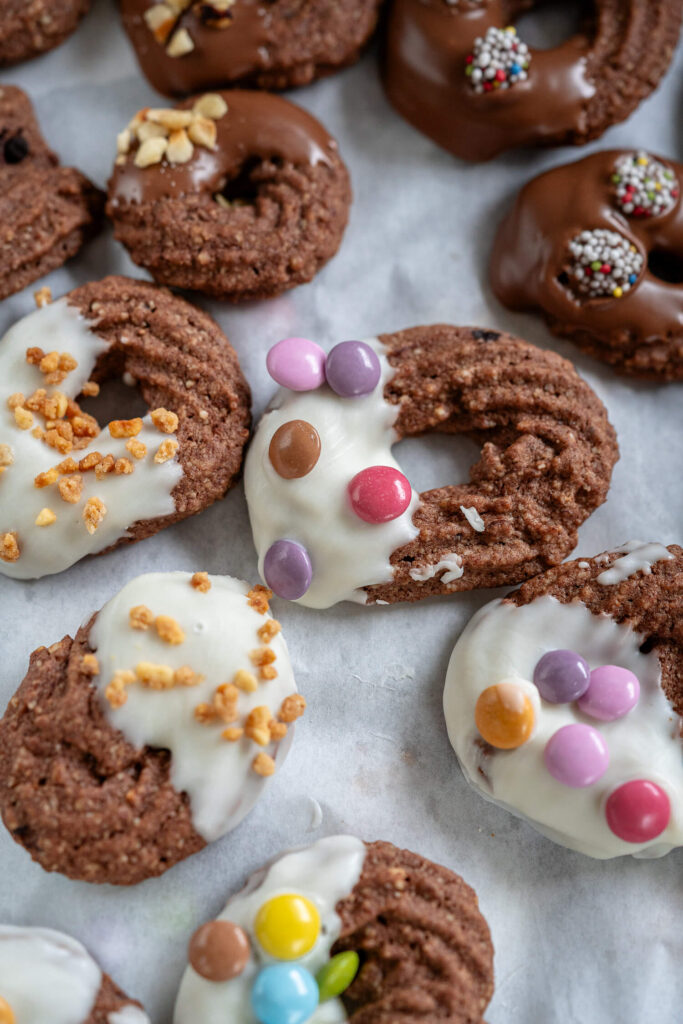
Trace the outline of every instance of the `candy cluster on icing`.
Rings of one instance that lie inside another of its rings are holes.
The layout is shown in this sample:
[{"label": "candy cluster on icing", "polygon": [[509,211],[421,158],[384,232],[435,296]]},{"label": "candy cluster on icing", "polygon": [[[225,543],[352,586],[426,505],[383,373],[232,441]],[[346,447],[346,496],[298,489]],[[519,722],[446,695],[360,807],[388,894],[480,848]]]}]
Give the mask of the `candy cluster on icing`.
[{"label": "candy cluster on icing", "polygon": [[[112,421],[105,430],[76,403],[78,395],[95,396],[100,388],[90,377],[98,358],[106,351],[108,345],[93,332],[80,312],[62,299],[45,305],[13,326],[0,343],[0,573],[25,579],[62,571],[83,556],[100,551],[121,539],[135,521],[171,514],[176,509],[171,493],[183,474],[177,458],[177,415],[161,408],[142,418]],[[49,352],[43,349],[49,339]]]},{"label": "candy cluster on icing", "polygon": [[220,917],[200,927],[189,942],[189,967],[182,982],[175,1013],[175,1024],[189,1024],[198,1018],[205,1024],[222,1024],[227,1020],[240,1024],[329,1024],[348,1019],[339,996],[350,986],[359,968],[359,955],[351,950],[332,956],[331,951],[342,926],[335,909],[338,901],[349,894],[360,877],[365,854],[363,843],[351,836],[325,838],[309,848],[289,854],[274,863],[261,880],[230,901]]},{"label": "candy cluster on icing", "polygon": [[678,181],[672,169],[641,150],[634,153],[625,153],[617,159],[611,181],[615,186],[615,197],[618,208],[626,215],[633,218],[647,218],[659,216],[670,211],[678,198],[680,190]]},{"label": "candy cluster on icing", "polygon": [[269,591],[260,585],[251,589],[241,581],[199,573],[169,573],[144,575],[131,582],[100,611],[89,634],[93,652],[84,656],[83,670],[94,679],[110,722],[137,747],[151,745],[171,750],[171,780],[177,791],[189,793],[194,827],[210,842],[237,825],[257,799],[264,778],[272,775],[288,751],[292,724],[305,712],[305,699],[296,692],[291,666],[279,623],[268,614]]},{"label": "candy cluster on icing", "polygon": [[478,94],[508,89],[527,79],[529,67],[532,59],[528,46],[520,40],[514,27],[510,26],[504,29],[490,27],[484,37],[477,37],[474,42],[472,53],[466,57],[465,73],[474,92]]},{"label": "candy cluster on icing", "polygon": [[577,297],[591,299],[608,297],[621,298],[635,285],[644,265],[643,256],[629,240],[616,232],[605,229],[583,230],[569,244],[569,252],[573,260],[568,271],[572,288]]}]

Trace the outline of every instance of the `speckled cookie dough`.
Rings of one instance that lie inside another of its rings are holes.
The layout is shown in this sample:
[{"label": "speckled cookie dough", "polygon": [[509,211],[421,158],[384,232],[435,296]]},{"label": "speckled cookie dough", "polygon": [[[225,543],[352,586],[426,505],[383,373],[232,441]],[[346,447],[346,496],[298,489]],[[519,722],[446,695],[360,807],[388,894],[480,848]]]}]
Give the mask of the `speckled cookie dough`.
[{"label": "speckled cookie dough", "polygon": [[2,0],[0,11],[0,67],[31,59],[58,46],[75,31],[80,21],[90,8],[92,0],[33,0],[29,3],[24,0]]}]

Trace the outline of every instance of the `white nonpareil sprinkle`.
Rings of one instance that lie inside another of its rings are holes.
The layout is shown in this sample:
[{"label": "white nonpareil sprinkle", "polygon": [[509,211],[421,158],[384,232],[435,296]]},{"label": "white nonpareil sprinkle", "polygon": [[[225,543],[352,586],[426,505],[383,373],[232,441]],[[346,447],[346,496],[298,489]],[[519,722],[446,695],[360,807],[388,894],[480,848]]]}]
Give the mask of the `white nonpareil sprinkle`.
[{"label": "white nonpareil sprinkle", "polygon": [[673,171],[666,165],[641,150],[637,152],[624,154],[617,159],[612,180],[616,187],[616,204],[628,217],[643,218],[658,216],[672,209],[679,195],[679,183]]},{"label": "white nonpareil sprinkle", "polygon": [[608,297],[621,298],[636,284],[644,264],[643,256],[627,238],[615,232],[605,229],[583,230],[569,244],[569,251],[573,259],[568,271],[571,279],[572,289],[577,297],[598,298]]},{"label": "white nonpareil sprinkle", "polygon": [[475,93],[481,93],[507,89],[527,79],[531,58],[529,47],[519,39],[513,26],[503,29],[491,27],[487,30],[485,37],[475,38],[472,53],[467,56],[465,72]]}]

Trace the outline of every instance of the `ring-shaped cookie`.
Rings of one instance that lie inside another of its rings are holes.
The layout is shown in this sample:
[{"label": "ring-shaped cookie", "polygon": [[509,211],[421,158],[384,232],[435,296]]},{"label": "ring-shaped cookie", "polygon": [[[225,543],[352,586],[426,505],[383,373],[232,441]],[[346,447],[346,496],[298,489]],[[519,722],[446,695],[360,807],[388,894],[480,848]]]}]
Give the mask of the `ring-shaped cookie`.
[{"label": "ring-shaped cookie", "polygon": [[[15,324],[0,343],[0,573],[24,580],[62,571],[84,556],[147,537],[209,505],[224,495],[239,473],[250,424],[250,393],[233,349],[211,318],[185,301],[151,284],[120,277],[112,277],[80,287]],[[99,393],[99,385],[114,377],[137,387],[149,410],[146,416],[114,421],[102,430],[95,418],[84,413],[75,399]]]},{"label": "ring-shaped cookie", "polygon": [[[343,600],[385,604],[519,582],[563,560],[576,544],[578,527],[605,499],[618,452],[615,435],[602,403],[569,362],[555,354],[499,331],[439,325],[413,328],[366,342],[346,342],[326,354],[311,342],[293,338],[281,343],[269,354],[269,368],[277,381],[291,389],[279,393],[257,428],[245,465],[245,487],[261,575],[276,593],[314,607],[326,607]],[[390,453],[397,440],[430,432],[463,434],[482,444],[482,452],[466,483],[437,488],[417,495]],[[359,369],[358,350],[365,361]]]},{"label": "ring-shaped cookie", "polygon": [[599,136],[607,127],[626,118],[656,86],[668,67],[678,38],[683,10],[682,0],[593,0],[581,30],[559,46],[546,50],[528,48],[509,23],[536,3],[532,0],[396,0],[391,11],[384,79],[388,97],[399,112],[418,129],[458,157],[471,160],[486,160],[511,147],[532,144],[556,145],[584,143]]},{"label": "ring-shaped cookie", "polygon": [[338,249],[346,225],[351,194],[348,172],[338,153],[337,144],[316,119],[302,109],[277,96],[266,93],[237,91],[208,94],[170,109],[143,109],[119,137],[119,154],[109,186],[108,213],[114,223],[115,237],[125,245],[134,261],[145,267],[160,284],[197,290],[217,298],[235,301],[271,297],[311,279]]},{"label": "ring-shaped cookie", "polygon": [[0,10],[0,66],[12,64],[31,59],[60,45],[77,27],[80,21],[90,9],[91,0],[35,0],[30,5],[21,0],[3,0]]},{"label": "ring-shaped cookie", "polygon": [[622,372],[662,381],[683,379],[683,205],[680,198],[683,164],[641,151],[608,150],[546,172],[525,185],[498,229],[491,258],[490,275],[492,287],[499,300],[510,309],[540,309],[553,333],[567,337],[585,351]]}]

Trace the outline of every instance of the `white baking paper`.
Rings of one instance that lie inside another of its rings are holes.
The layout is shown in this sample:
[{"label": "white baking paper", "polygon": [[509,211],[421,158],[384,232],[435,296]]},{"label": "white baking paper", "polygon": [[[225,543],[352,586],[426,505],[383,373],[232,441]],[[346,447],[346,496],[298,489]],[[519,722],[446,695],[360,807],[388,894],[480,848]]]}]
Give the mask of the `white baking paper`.
[{"label": "white baking paper", "polygon": [[[484,802],[465,782],[448,742],[441,707],[444,674],[452,646],[469,616],[495,592],[428,601],[408,607],[339,606],[319,613],[276,601],[302,691],[310,702],[288,761],[250,817],[233,833],[161,877],[128,890],[77,883],[46,873],[0,828],[0,920],[64,929],[83,941],[122,987],[144,1001],[155,1024],[169,1024],[189,936],[259,864],[288,847],[343,830],[408,846],[459,871],[477,890],[496,943],[496,993],[486,1017],[490,1024],[668,1024],[681,1021],[683,944],[683,849],[661,860],[598,862],[559,848],[501,809]],[[263,363],[268,346],[287,335],[301,334],[324,344],[436,321],[505,328],[571,359],[607,404],[622,447],[608,501],[581,529],[577,554],[591,555],[633,537],[671,543],[683,536],[683,385],[656,386],[626,380],[549,334],[538,318],[509,314],[492,299],[485,266],[496,224],[520,185],[540,170],[581,156],[575,149],[509,154],[483,166],[462,165],[401,121],[382,95],[374,52],[356,67],[297,93],[293,98],[319,116],[338,139],[352,175],[356,199],[341,252],[313,283],[271,302],[236,308],[197,300],[219,320],[240,355],[259,416],[273,390]],[[202,569],[256,579],[256,564],[241,485],[215,507],[138,545],[78,564],[60,576],[27,583],[0,578],[0,703],[5,704],[24,676],[30,651],[72,632],[132,576],[149,570]],[[45,135],[60,155],[104,185],[113,161],[115,135],[139,107],[160,100],[141,78],[112,4],[100,1],[74,37],[53,54],[3,73],[2,80],[24,86],[33,97]],[[662,86],[631,118],[591,147],[640,147],[681,159],[682,49]],[[441,437],[404,442],[396,452],[418,489],[463,479],[477,449],[466,440]],[[110,272],[138,272],[108,233],[93,242],[74,263],[46,279],[55,295]],[[0,330],[33,309],[32,288],[0,304]]]}]

